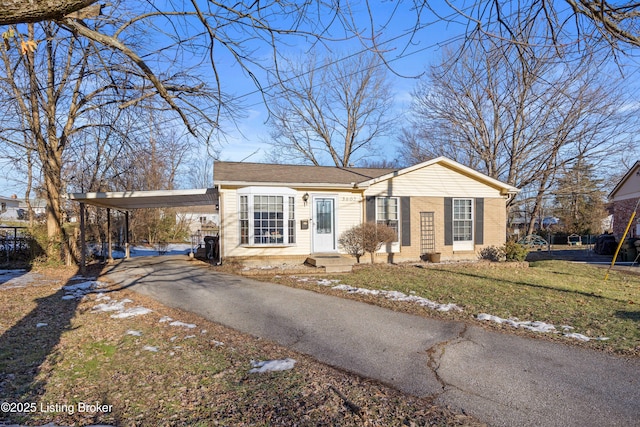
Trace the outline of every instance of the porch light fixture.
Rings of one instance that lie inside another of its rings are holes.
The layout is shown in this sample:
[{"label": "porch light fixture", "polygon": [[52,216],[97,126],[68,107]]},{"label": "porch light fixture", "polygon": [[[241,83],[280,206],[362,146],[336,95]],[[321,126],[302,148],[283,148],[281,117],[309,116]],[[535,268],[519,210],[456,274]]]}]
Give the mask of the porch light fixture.
[{"label": "porch light fixture", "polygon": [[302,197],[302,198],[303,201],[306,207],[307,203],[307,202],[309,198],[309,194],[307,193],[305,193]]}]

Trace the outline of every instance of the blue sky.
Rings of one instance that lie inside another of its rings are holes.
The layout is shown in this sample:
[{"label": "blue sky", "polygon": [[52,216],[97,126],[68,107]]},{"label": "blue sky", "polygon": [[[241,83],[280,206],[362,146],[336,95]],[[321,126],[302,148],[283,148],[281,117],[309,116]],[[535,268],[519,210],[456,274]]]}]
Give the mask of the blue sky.
[{"label": "blue sky", "polygon": [[[411,11],[396,11],[392,19],[387,21],[395,2],[374,2],[374,18],[378,25],[386,24],[385,29],[380,32],[378,42],[385,51],[384,55],[390,67],[388,74],[394,93],[395,114],[401,115],[409,105],[411,92],[416,82],[416,78],[422,74],[426,67],[439,53],[442,46],[459,38],[465,28],[461,25],[447,24],[437,21],[423,23],[423,28],[417,33],[412,33],[415,17]],[[268,129],[265,124],[268,117],[267,112],[259,93],[246,77],[237,74],[237,67],[233,67],[229,76],[222,75],[222,80],[226,79],[226,89],[242,100],[246,107],[246,118],[237,122],[238,130],[231,122],[223,123],[223,127],[228,131],[226,142],[222,143],[220,154],[221,160],[236,161],[263,161],[268,148],[264,142],[268,137]],[[349,41],[336,42],[329,47],[341,55],[350,55],[364,48],[360,41],[353,39]],[[304,53],[308,46],[293,46],[284,54],[294,57]],[[387,156],[395,155],[395,140],[385,143]],[[368,18],[362,5],[359,17],[363,24],[362,29],[368,34],[365,28]]]},{"label": "blue sky", "polygon": [[[399,114],[406,109],[410,98],[409,94],[416,82],[415,78],[422,73],[442,44],[453,39],[460,34],[463,28],[437,21],[422,23],[423,28],[415,35],[412,30],[415,23],[415,14],[409,10],[396,9],[396,1],[377,1],[371,3],[374,22],[378,27],[384,25],[383,31],[378,28],[378,42],[385,51],[385,56],[391,68],[388,74],[392,84],[394,95],[395,112]],[[233,61],[229,54],[219,47],[216,51],[216,63],[219,68],[222,90],[242,101],[244,117],[234,122],[227,120],[220,123],[225,131],[225,137],[217,147],[221,159],[236,161],[244,160],[253,161],[263,161],[267,150],[264,140],[268,139],[268,129],[265,124],[267,117],[267,112],[260,94],[251,80]],[[15,193],[21,196],[24,192],[23,178],[13,172],[11,166],[0,159],[0,195],[6,196]],[[365,2],[354,1],[349,3],[359,28],[365,36],[370,35],[370,24]],[[363,49],[362,43],[356,39],[327,44],[333,51],[341,55],[349,55]],[[297,40],[293,43],[285,46],[278,53],[286,57],[300,56],[310,47]],[[388,155],[393,155],[395,140],[386,145]],[[334,36],[339,39],[343,34],[336,30]],[[189,62],[199,60],[192,57],[184,60]],[[203,75],[211,71],[203,68]],[[202,150],[202,156],[206,155],[206,150]],[[153,46],[146,46],[150,51]]]},{"label": "blue sky", "polygon": [[[379,26],[384,25],[384,29],[378,28],[378,42],[385,51],[385,56],[391,68],[387,74],[393,88],[395,114],[402,114],[409,106],[410,94],[416,83],[416,79],[430,63],[438,59],[444,45],[460,41],[465,31],[465,22],[444,22],[434,17],[432,13],[425,13],[419,32],[414,33],[415,15],[413,11],[396,9],[397,1],[371,1],[374,21]],[[216,64],[218,64],[223,91],[242,101],[244,117],[234,122],[228,120],[220,123],[227,134],[218,147],[221,160],[236,161],[263,161],[268,148],[264,142],[268,138],[267,113],[262,97],[249,77],[234,65],[231,57],[220,48],[216,53]],[[0,195],[6,196],[15,193],[21,196],[24,192],[23,179],[12,173],[0,173]],[[366,12],[364,1],[358,2],[349,2],[360,29],[365,34],[369,34],[369,18]],[[349,55],[362,49],[362,45],[357,39],[331,44],[332,50],[343,55]],[[285,56],[298,56],[307,50],[309,46],[299,43],[295,43],[282,48],[279,53]],[[452,16],[451,10],[446,6],[444,0],[428,3],[438,9],[442,16]],[[391,157],[395,155],[397,141],[392,138],[385,142],[386,154]],[[0,171],[10,170],[10,166],[0,160]],[[203,149],[201,156],[206,155]]]}]

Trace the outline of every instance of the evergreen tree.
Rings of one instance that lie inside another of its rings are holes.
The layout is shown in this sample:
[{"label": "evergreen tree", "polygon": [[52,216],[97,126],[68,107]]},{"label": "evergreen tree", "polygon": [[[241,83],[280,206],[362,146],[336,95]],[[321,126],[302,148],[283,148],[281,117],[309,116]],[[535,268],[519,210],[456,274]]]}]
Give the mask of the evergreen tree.
[{"label": "evergreen tree", "polygon": [[564,172],[557,181],[557,188],[555,192],[555,216],[559,218],[561,226],[567,233],[586,234],[600,234],[603,230],[603,221],[607,215],[605,207],[605,193],[601,188],[603,180],[596,177],[595,167],[580,158],[575,164]]}]

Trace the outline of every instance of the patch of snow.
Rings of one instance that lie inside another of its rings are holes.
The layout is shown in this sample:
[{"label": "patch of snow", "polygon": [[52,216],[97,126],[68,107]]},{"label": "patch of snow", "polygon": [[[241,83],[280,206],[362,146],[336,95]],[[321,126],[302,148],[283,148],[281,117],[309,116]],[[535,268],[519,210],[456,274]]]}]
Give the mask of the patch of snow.
[{"label": "patch of snow", "polygon": [[[484,313],[481,313],[476,316],[476,320],[487,321],[491,321],[500,324],[505,324],[517,328],[522,328],[530,331],[544,333],[559,333],[554,325],[539,321],[520,321],[516,318],[505,319],[492,315]],[[585,342],[592,340],[598,340],[602,341],[610,339],[607,337],[591,338],[579,333],[567,333],[566,331],[572,330],[575,328],[566,324],[560,327],[564,331],[563,336]]]},{"label": "patch of snow", "polygon": [[141,336],[142,334],[142,332],[141,331],[133,330],[127,330],[126,334],[128,335],[137,336]]},{"label": "patch of snow", "polygon": [[150,313],[152,310],[145,307],[140,307],[126,308],[125,304],[134,302],[129,299],[124,299],[120,301],[116,300],[109,301],[108,303],[101,303],[94,306],[91,311],[94,313],[105,312],[117,312],[109,317],[116,319],[122,319]]},{"label": "patch of snow", "polygon": [[0,290],[26,287],[30,285],[42,285],[57,282],[54,280],[48,280],[41,274],[21,269],[15,269],[13,270],[0,270]]},{"label": "patch of snow", "polygon": [[[328,279],[322,279],[315,282],[320,286],[331,286],[336,284],[340,282],[339,280],[334,279],[330,280]],[[306,280],[298,280],[301,281],[308,281]]]},{"label": "patch of snow", "polygon": [[252,368],[248,373],[261,373],[268,372],[281,371],[293,369],[296,362],[295,360],[290,358],[285,358],[287,359],[264,361],[256,361],[252,360],[251,363]]},{"label": "patch of snow", "polygon": [[575,339],[579,341],[587,342],[590,341],[590,338],[582,334],[576,333],[568,333],[563,335],[566,336],[564,337]]},{"label": "patch of snow", "polygon": [[162,323],[169,322],[173,320],[171,317],[167,316],[162,316],[164,317],[160,318],[159,322]]},{"label": "patch of snow", "polygon": [[196,338],[196,335],[188,335],[183,338],[183,339],[187,340],[186,339]]},{"label": "patch of snow", "polygon": [[497,316],[492,315],[484,313],[480,313],[475,317],[479,320],[486,321],[491,321],[500,324],[505,324],[511,326],[515,328],[520,328],[528,330],[535,332],[546,333],[558,333],[554,325],[539,321],[519,321],[519,319],[515,318],[504,319]]},{"label": "patch of snow", "polygon": [[604,341],[609,340],[609,337],[598,337],[594,338],[588,337],[582,334],[576,333],[565,333],[564,336],[570,338],[576,339],[580,341],[587,342],[593,340],[600,341]]},{"label": "patch of snow", "polygon": [[426,298],[420,297],[416,295],[408,295],[398,291],[375,290],[363,288],[358,288],[343,284],[338,284],[340,285],[333,286],[332,289],[341,290],[346,292],[365,295],[382,296],[390,300],[397,301],[408,302],[439,311],[452,311],[450,310],[462,311],[462,309],[455,304],[451,303],[445,304],[437,303]]},{"label": "patch of snow", "polygon": [[78,283],[66,285],[61,288],[65,291],[65,295],[61,298],[66,300],[73,299],[78,299],[82,298],[97,288],[108,286],[108,284],[100,281],[91,280]]},{"label": "patch of snow", "polygon": [[180,321],[174,321],[169,324],[171,326],[183,327],[187,328],[192,329],[196,327],[196,325],[194,324],[185,323]]},{"label": "patch of snow", "polygon": [[222,346],[224,346],[224,342],[222,342],[215,340],[210,341],[217,347]]},{"label": "patch of snow", "polygon": [[154,346],[151,346],[147,345],[143,347],[143,350],[153,352],[158,352],[158,348]]},{"label": "patch of snow", "polygon": [[145,307],[139,306],[140,307],[135,307],[124,310],[121,312],[110,316],[111,318],[118,319],[127,318],[142,315],[149,314],[152,310]]},{"label": "patch of snow", "polygon": [[117,311],[121,312],[125,310],[125,304],[133,302],[132,300],[128,299],[123,299],[122,301],[114,300],[107,303],[101,303],[94,306],[91,311],[94,312],[106,312]]}]

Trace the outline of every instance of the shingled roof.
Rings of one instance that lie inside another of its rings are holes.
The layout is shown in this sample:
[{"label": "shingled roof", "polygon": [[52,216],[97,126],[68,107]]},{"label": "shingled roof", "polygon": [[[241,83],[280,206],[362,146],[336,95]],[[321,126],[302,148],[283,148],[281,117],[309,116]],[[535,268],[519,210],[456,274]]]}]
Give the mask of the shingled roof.
[{"label": "shingled roof", "polygon": [[224,183],[271,183],[328,184],[339,184],[349,185],[353,183],[359,183],[382,176],[397,170],[388,168],[347,168],[320,166],[254,163],[236,162],[220,162],[214,162],[214,180],[215,184]]}]

